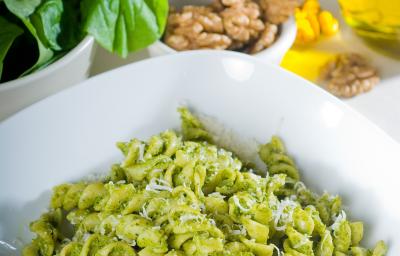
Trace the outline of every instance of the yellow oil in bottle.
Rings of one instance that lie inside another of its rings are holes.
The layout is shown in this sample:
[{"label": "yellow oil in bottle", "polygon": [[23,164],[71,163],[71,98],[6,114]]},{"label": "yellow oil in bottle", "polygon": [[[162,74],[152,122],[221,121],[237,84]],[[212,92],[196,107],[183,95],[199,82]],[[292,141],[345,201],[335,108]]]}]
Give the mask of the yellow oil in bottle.
[{"label": "yellow oil in bottle", "polygon": [[375,48],[385,52],[394,57],[400,57],[400,0],[339,0],[343,16],[347,24],[353,28],[364,40]]}]

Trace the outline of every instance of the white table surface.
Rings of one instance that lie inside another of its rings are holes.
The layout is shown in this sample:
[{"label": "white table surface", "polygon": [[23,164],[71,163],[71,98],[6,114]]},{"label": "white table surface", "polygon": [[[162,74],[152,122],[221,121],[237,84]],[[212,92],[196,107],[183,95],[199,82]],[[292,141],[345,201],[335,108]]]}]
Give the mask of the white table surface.
[{"label": "white table surface", "polygon": [[[339,18],[341,27],[341,32],[333,38],[319,43],[315,46],[319,49],[335,52],[357,52],[366,56],[373,64],[379,68],[382,80],[380,84],[370,92],[344,101],[349,105],[372,121],[380,127],[396,140],[400,143],[400,61],[380,55],[369,48],[357,37],[353,33],[344,23],[340,18],[339,8],[336,1],[328,0],[321,0],[322,7],[334,13],[335,16]],[[99,46],[92,66],[91,75],[95,75],[115,68],[127,64],[149,58],[148,50],[144,50],[129,55],[127,59],[121,59],[104,51]]]}]

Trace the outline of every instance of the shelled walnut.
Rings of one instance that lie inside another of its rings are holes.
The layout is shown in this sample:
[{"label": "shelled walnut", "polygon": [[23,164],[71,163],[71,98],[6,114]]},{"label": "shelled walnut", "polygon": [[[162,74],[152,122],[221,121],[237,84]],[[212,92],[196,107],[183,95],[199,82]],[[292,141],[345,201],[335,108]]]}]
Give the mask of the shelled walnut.
[{"label": "shelled walnut", "polygon": [[265,25],[265,29],[257,40],[252,46],[249,50],[249,53],[252,54],[259,52],[264,49],[267,48],[273,44],[277,35],[278,31],[278,26],[274,24],[266,23]]},{"label": "shelled walnut", "polygon": [[199,49],[203,48],[220,49],[225,49],[229,47],[231,43],[231,39],[227,35],[222,34],[224,30],[221,17],[214,12],[210,7],[200,6],[185,6],[181,12],[174,12],[169,15],[168,21],[168,25],[165,37],[165,42],[172,47],[177,50]]},{"label": "shelled walnut", "polygon": [[247,43],[251,40],[258,38],[261,32],[264,28],[264,24],[260,17],[261,12],[259,7],[257,3],[251,2],[242,3],[233,5],[226,8],[220,13],[226,33],[231,39],[240,43]]},{"label": "shelled walnut", "polygon": [[294,12],[296,8],[300,5],[300,1],[298,0],[259,0],[259,3],[264,12],[264,16],[266,20],[267,21],[274,24],[280,24],[286,21]]},{"label": "shelled walnut", "polygon": [[349,98],[371,90],[380,80],[377,69],[373,67],[360,55],[353,53],[349,53],[347,54],[340,54],[333,60],[327,63],[323,70],[322,70],[320,79],[324,87],[333,94],[339,97]]},{"label": "shelled walnut", "polygon": [[[293,0],[282,0],[277,3],[264,0],[215,0],[214,3],[208,6],[186,6],[178,11],[172,11],[169,17],[166,32],[163,39],[169,46],[179,51],[205,48],[212,49],[224,49],[244,51],[253,54],[258,52],[268,47],[274,43],[278,34],[279,27],[275,24],[270,22],[266,15],[270,15],[272,20],[277,20],[281,23],[286,20],[289,14],[287,5],[279,2],[286,2],[290,5]],[[272,9],[279,14],[279,19],[273,16]],[[260,3],[264,3],[269,9],[263,9]],[[274,9],[271,4],[280,5]]]}]

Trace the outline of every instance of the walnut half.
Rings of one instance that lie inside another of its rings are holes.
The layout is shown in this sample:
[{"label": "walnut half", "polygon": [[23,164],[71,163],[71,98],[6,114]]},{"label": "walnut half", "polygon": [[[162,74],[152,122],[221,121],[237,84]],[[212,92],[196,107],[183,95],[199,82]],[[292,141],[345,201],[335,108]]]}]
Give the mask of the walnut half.
[{"label": "walnut half", "polygon": [[371,90],[380,80],[377,69],[369,65],[367,61],[360,55],[353,53],[339,54],[338,57],[326,64],[321,73],[320,79],[324,87],[333,94],[339,97],[349,98]]}]

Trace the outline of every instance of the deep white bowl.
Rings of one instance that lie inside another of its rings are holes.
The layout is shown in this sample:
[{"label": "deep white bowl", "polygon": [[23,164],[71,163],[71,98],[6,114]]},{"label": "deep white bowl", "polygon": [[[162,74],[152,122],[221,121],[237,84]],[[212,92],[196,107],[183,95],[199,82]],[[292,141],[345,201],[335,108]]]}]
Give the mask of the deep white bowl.
[{"label": "deep white bowl", "polygon": [[94,37],[88,36],[73,49],[63,57],[42,70],[18,79],[3,83],[0,83],[0,120],[1,120],[29,105],[35,102],[78,82],[82,81],[88,77],[90,68],[92,61],[94,49]]},{"label": "deep white bowl", "polygon": [[363,220],[366,224],[366,232],[363,244],[370,247],[379,239],[387,241],[390,248],[388,256],[397,256],[400,249],[400,213],[399,194],[400,146],[374,125],[340,101],[314,85],[276,66],[266,64],[257,59],[241,54],[225,51],[192,51],[152,59],[130,65],[102,74],[50,97],[18,113],[0,124],[0,240],[11,244],[17,237],[28,243],[31,236],[27,227],[30,221],[37,218],[48,205],[51,188],[59,183],[74,181],[94,172],[107,172],[111,164],[122,158],[114,142],[127,140],[133,137],[144,138],[168,128],[177,128],[180,122],[175,108],[184,101],[196,111],[210,115],[243,138],[253,138],[260,142],[266,142],[274,134],[280,135],[300,168],[302,177],[307,185],[320,192],[325,189],[333,194],[340,193],[352,220]]},{"label": "deep white bowl", "polygon": [[[270,47],[259,52],[255,54],[251,55],[263,61],[279,65],[285,54],[295,41],[297,28],[295,20],[292,16],[290,19],[280,26],[279,35],[277,39]],[[148,47],[149,52],[150,56],[154,57],[179,52],[174,49],[170,47],[162,41],[159,40],[154,43]],[[170,4],[179,8],[185,5],[191,4],[194,5],[205,5],[213,2],[209,0],[170,0]]]}]

